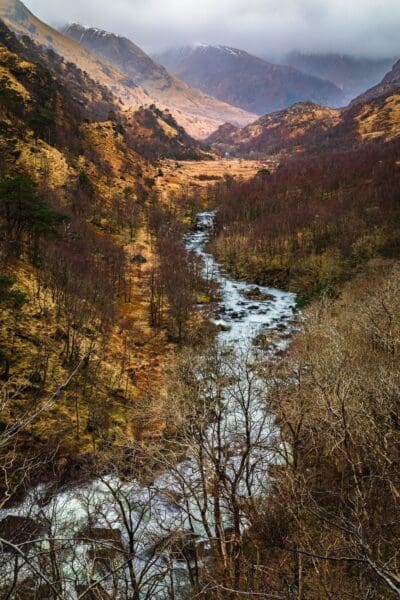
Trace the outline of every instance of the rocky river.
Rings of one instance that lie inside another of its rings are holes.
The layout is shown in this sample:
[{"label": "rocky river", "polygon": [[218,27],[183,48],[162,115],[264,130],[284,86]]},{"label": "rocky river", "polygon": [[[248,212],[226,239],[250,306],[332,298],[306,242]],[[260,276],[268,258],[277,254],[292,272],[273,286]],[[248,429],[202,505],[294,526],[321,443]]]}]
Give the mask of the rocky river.
[{"label": "rocky river", "polygon": [[[145,486],[138,481],[123,482],[113,476],[49,495],[49,490],[45,485],[31,491],[21,505],[1,512],[0,519],[24,518],[27,523],[40,523],[46,532],[45,540],[28,547],[30,567],[21,563],[19,576],[30,577],[33,563],[38,572],[54,572],[55,564],[62,580],[60,597],[76,600],[93,580],[101,580],[101,589],[114,598],[136,597],[118,595],[119,586],[129,589],[135,579],[140,599],[154,598],[163,600],[171,597],[171,585],[177,598],[186,593],[188,584],[188,555],[180,554],[178,545],[189,532],[206,557],[209,538],[206,533],[208,523],[212,529],[214,504],[211,498],[205,507],[202,483],[205,476],[195,449],[187,453],[186,459],[157,477],[150,485]],[[265,475],[270,457],[269,452],[272,421],[264,405],[264,394],[261,382],[256,377],[252,380],[251,393],[235,365],[240,365],[240,354],[250,355],[255,352],[254,343],[260,334],[272,337],[269,354],[276,354],[287,346],[294,327],[295,295],[281,291],[254,285],[231,278],[207,250],[214,223],[214,212],[202,212],[197,217],[197,228],[186,237],[186,246],[200,255],[204,260],[206,276],[217,280],[222,294],[213,320],[219,331],[218,344],[232,355],[228,367],[235,383],[229,385],[224,393],[222,416],[216,424],[211,423],[204,435],[204,443],[207,450],[223,446],[226,471],[238,477],[237,494],[257,493],[266,487]],[[0,577],[3,581],[12,580],[16,567],[11,553],[3,553],[0,563]],[[254,449],[246,462],[247,475],[240,472],[243,441],[249,428]],[[96,563],[93,559],[94,547],[99,540],[106,546],[107,561]],[[44,555],[52,556],[51,550],[55,544],[58,550],[51,560],[51,568],[43,566]],[[223,505],[225,527],[230,527],[229,505]],[[175,538],[175,550],[161,541],[171,539],[171,531]],[[108,577],[107,568],[114,571]],[[210,386],[209,395],[214,392]]]}]

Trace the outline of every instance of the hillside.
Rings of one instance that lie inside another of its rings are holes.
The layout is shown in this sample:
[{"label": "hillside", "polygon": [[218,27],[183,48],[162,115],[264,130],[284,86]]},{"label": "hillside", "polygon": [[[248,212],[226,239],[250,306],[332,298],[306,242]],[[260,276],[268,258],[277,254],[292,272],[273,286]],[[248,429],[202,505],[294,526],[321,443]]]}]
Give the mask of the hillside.
[{"label": "hillside", "polygon": [[0,16],[4,21],[18,36],[27,35],[37,44],[52,49],[66,60],[74,64],[83,71],[88,73],[92,79],[105,86],[127,105],[138,107],[149,99],[144,90],[130,82],[126,76],[83,48],[78,44],[41,21],[30,12],[20,0],[0,0]]},{"label": "hillside", "polygon": [[[205,137],[225,121],[230,120],[238,124],[246,124],[254,120],[254,115],[207,96],[172,78],[171,86],[164,89],[165,82],[161,81],[150,90],[146,90],[135,82],[130,67],[124,73],[119,68],[90,51],[71,38],[50,27],[35,17],[20,0],[0,0],[0,17],[19,35],[26,35],[32,38],[36,43],[52,49],[67,60],[89,74],[91,78],[108,87],[127,108],[138,108],[143,105],[148,106],[155,103],[162,109],[170,109],[179,123],[191,134],[199,138]],[[143,59],[144,54],[140,51],[139,61]]]},{"label": "hillside", "polygon": [[142,107],[134,111],[124,111],[123,120],[126,135],[129,140],[129,145],[142,155],[151,160],[167,159],[186,160],[211,160],[215,157],[205,150],[200,142],[195,140],[187,134],[184,128],[179,125],[169,110],[162,111],[153,104],[146,108]]},{"label": "hillside", "polygon": [[[0,374],[3,394],[11,400],[1,407],[2,448],[0,490],[4,491],[4,474],[11,477],[15,491],[20,489],[19,466],[24,464],[24,482],[46,478],[79,476],[79,465],[113,451],[113,443],[135,438],[144,440],[160,436],[168,425],[160,393],[164,370],[170,359],[174,327],[164,298],[158,309],[163,324],[154,329],[149,320],[150,306],[149,270],[157,265],[159,233],[150,233],[147,225],[153,210],[157,210],[157,194],[154,189],[158,169],[132,146],[132,125],[126,126],[113,96],[75,66],[49,50],[37,47],[28,37],[19,40],[0,20],[0,121],[1,125],[0,162],[0,310],[1,332]],[[184,252],[174,260],[183,275],[189,267],[187,256]],[[162,114],[157,116],[159,124],[173,130],[173,124],[164,122]],[[178,233],[174,233],[175,253],[181,250]],[[174,287],[181,296],[186,279]],[[169,220],[168,232],[175,232],[173,220]],[[26,456],[34,456],[32,465],[25,464]],[[14,420],[25,425],[13,431]],[[191,279],[191,295],[198,292]],[[157,213],[160,224],[164,219],[162,211]]]},{"label": "hillside", "polygon": [[299,150],[314,136],[322,136],[324,131],[328,131],[340,122],[340,111],[323,107],[312,103],[298,103],[287,109],[272,113],[260,118],[256,122],[241,129],[228,124],[222,126],[208,138],[207,142],[216,150],[223,153],[227,152],[233,155],[265,155],[278,153],[286,149],[292,151]]},{"label": "hillside", "polygon": [[353,275],[362,264],[371,257],[390,258],[399,256],[397,195],[399,178],[398,160],[400,133],[399,62],[381,83],[344,109],[328,109],[312,104],[297,104],[289,109],[265,116],[252,125],[239,129],[226,125],[213,134],[208,140],[218,151],[245,156],[278,154],[279,168],[271,171],[264,169],[253,181],[228,187],[219,197],[220,205],[217,220],[217,235],[213,247],[214,251],[236,276],[275,286],[289,288],[311,297]]},{"label": "hillside", "polygon": [[357,98],[348,106],[342,109],[329,109],[310,103],[297,104],[286,110],[266,115],[252,124],[241,129],[228,124],[223,125],[206,140],[216,151],[241,156],[274,154],[284,152],[288,153],[297,152],[318,153],[339,148],[351,148],[373,140],[385,142],[395,139],[400,136],[400,76],[399,67],[400,63],[396,63],[392,70],[386,74],[381,83]]},{"label": "hillside", "polygon": [[169,110],[180,125],[184,126],[189,133],[200,138],[204,137],[216,121],[231,120],[239,125],[248,124],[254,116],[217,100],[190,86],[169,73],[164,67],[154,61],[129,39],[106,31],[84,27],[78,24],[70,24],[63,29],[63,33],[113,66],[126,75],[132,82],[145,90],[158,106]]},{"label": "hillside", "polygon": [[400,257],[398,222],[399,212],[398,196],[400,173],[398,162],[400,137],[388,143],[367,143],[359,148],[331,148],[318,156],[296,155],[287,160],[274,172],[262,171],[250,182],[236,183],[221,191],[218,198],[219,206],[215,239],[211,249],[234,276],[263,285],[293,290],[308,300],[322,293],[333,294],[345,279],[354,276],[372,258],[391,259]]},{"label": "hillside", "polygon": [[343,91],[345,101],[348,103],[357,96],[378,83],[391,67],[395,61],[391,58],[376,59],[364,58],[359,58],[347,55],[337,54],[307,54],[299,52],[293,52],[284,59],[285,64],[292,66],[310,75],[331,81]]},{"label": "hillside", "polygon": [[157,57],[160,62],[179,77],[188,83],[199,88],[208,94],[252,112],[261,115],[285,108],[297,102],[310,101],[329,106],[338,106],[344,104],[344,97],[340,89],[331,82],[305,74],[292,67],[273,64],[256,57],[242,50],[223,46],[198,45],[194,47],[172,49]]},{"label": "hillside", "polygon": [[381,97],[387,97],[400,91],[400,60],[394,64],[392,68],[383,78],[379,83],[366,91],[353,100],[352,105],[356,105],[372,101]]}]

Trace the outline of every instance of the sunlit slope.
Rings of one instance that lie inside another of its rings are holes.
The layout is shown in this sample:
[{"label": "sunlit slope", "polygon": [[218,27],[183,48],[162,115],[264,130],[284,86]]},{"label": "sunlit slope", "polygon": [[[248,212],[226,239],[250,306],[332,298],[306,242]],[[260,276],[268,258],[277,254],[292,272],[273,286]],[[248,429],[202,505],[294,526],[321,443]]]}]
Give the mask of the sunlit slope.
[{"label": "sunlit slope", "polygon": [[66,61],[73,62],[95,80],[109,88],[126,108],[156,104],[162,109],[169,108],[176,119],[191,135],[200,138],[206,137],[221,124],[228,120],[241,125],[254,121],[255,115],[236,108],[212,98],[172,78],[170,88],[166,88],[161,81],[148,91],[133,81],[131,76],[119,69],[67,36],[57,31],[41,21],[18,0],[0,0],[0,18],[19,35],[28,35],[38,44],[51,48],[64,57]]},{"label": "sunlit slope", "polygon": [[36,43],[53,49],[67,61],[72,62],[98,82],[106,86],[119,98],[126,104],[139,106],[149,98],[139,86],[128,85],[127,77],[101,60],[94,54],[88,51],[72,40],[45,24],[36,17],[18,0],[0,0],[0,15],[8,26],[19,35],[28,35]]},{"label": "sunlit slope", "polygon": [[153,98],[158,106],[165,108],[169,108],[179,124],[183,125],[190,134],[196,137],[205,137],[215,128],[213,124],[229,121],[239,125],[245,125],[251,122],[256,118],[255,114],[229,104],[205,93],[179,79],[170,73],[128,38],[95,28],[84,27],[76,23],[63,28],[64,33],[89,50],[112,65],[123,73],[135,84],[140,85]]}]

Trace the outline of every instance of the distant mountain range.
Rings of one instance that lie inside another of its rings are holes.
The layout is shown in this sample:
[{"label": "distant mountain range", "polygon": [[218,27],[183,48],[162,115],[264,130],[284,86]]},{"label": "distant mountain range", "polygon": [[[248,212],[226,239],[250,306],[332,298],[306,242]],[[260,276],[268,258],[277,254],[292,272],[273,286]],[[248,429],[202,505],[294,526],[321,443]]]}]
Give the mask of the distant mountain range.
[{"label": "distant mountain range", "polygon": [[290,66],[273,64],[241,50],[225,46],[198,45],[191,47],[171,49],[160,55],[155,59],[184,81],[219,99],[260,115],[285,108],[299,101],[312,101],[323,105],[337,107],[345,104],[345,97],[342,91],[333,83],[324,79],[306,74]]},{"label": "distant mountain range", "polygon": [[77,24],[65,26],[63,33],[116,68],[130,79],[132,83],[143,88],[158,105],[171,111],[180,124],[184,126],[189,133],[202,137],[213,128],[211,123],[217,121],[232,120],[239,125],[244,125],[252,121],[255,115],[237,108],[208,95],[180,80],[151,58],[129,39],[115,34],[94,28],[87,28]]},{"label": "distant mountain range", "polygon": [[[241,153],[256,152],[278,152],[283,149],[308,147],[311,139],[319,143],[340,136],[357,141],[374,137],[390,138],[398,124],[399,63],[381,79],[392,63],[391,59],[373,60],[334,55],[318,55],[292,54],[287,60],[291,65],[276,65],[241,50],[225,46],[200,45],[171,50],[153,59],[128,38],[105,31],[77,24],[67,25],[60,33],[35,17],[20,0],[0,0],[0,18],[19,36],[27,35],[38,45],[55,51],[68,63],[72,63],[113,94],[128,122],[138,127],[144,140],[150,130],[154,138],[152,153],[165,155],[174,137],[175,150],[180,154],[200,152],[191,138],[208,139],[210,143]],[[340,109],[354,93],[355,98],[348,108]],[[143,140],[138,144],[142,150]]]}]

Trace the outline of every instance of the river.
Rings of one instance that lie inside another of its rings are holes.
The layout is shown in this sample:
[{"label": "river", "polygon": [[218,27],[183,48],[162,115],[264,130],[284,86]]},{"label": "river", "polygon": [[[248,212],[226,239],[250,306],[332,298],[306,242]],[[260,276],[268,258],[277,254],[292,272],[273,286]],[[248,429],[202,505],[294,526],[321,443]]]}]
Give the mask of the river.
[{"label": "river", "polygon": [[207,246],[212,234],[215,212],[202,212],[197,215],[197,225],[196,230],[187,236],[186,243],[187,248],[195,251],[204,259],[206,276],[214,275],[220,287],[222,297],[217,311],[221,317],[214,321],[221,330],[219,337],[221,344],[245,347],[252,343],[261,332],[270,331],[276,333],[274,345],[276,349],[283,349],[293,329],[293,321],[296,299],[294,294],[266,287],[258,286],[233,279],[227,273],[207,250]]},{"label": "river", "polygon": [[[98,572],[93,562],[93,544],[79,542],[79,532],[89,525],[99,534],[99,529],[118,532],[117,551],[108,549],[115,557],[115,565],[121,560],[119,543],[126,547],[130,538],[134,545],[130,550],[135,577],[140,584],[140,599],[155,598],[164,600],[170,597],[169,586],[174,582],[176,598],[188,585],[187,568],[178,557],[161,551],[154,553],[154,547],[172,532],[181,533],[189,529],[196,534],[198,541],[206,540],[204,519],[212,520],[214,505],[212,500],[207,500],[206,516],[200,517],[202,501],[201,476],[196,450],[187,453],[187,459],[157,477],[151,485],[145,486],[137,481],[122,482],[116,477],[111,476],[82,486],[49,494],[49,487],[41,486],[31,491],[21,505],[1,513],[1,519],[8,515],[29,517],[46,525],[48,537],[56,540],[58,569],[62,574],[62,597],[74,600],[80,596],[76,591],[76,582],[87,584],[89,570],[98,579],[104,577],[104,564]],[[246,466],[251,472],[251,490],[264,490],[271,430],[271,419],[264,407],[264,394],[261,383],[255,378],[252,385],[253,410],[243,416],[243,402],[237,402],[238,397],[243,398],[247,393],[240,374],[234,365],[239,364],[241,352],[247,355],[254,353],[254,341],[260,333],[268,332],[274,337],[268,353],[275,354],[287,346],[294,326],[295,295],[278,290],[256,286],[231,278],[206,249],[212,234],[215,212],[202,212],[197,217],[197,228],[185,238],[187,248],[196,252],[204,260],[206,276],[213,276],[218,282],[222,294],[213,320],[219,330],[218,343],[225,353],[231,353],[228,366],[236,382],[228,385],[224,398],[223,419],[216,425],[211,422],[204,435],[204,442],[208,450],[222,445],[216,434],[224,438],[227,472],[236,474],[247,426],[251,427],[252,435],[257,445]],[[128,566],[115,568],[118,575],[103,580],[102,586],[106,591],[114,585],[126,586],[130,576]],[[4,582],[13,577],[10,555],[3,555],[3,562],[0,566],[0,576]],[[29,550],[31,561],[43,565],[43,555],[39,560],[36,546]],[[50,545],[48,541],[38,544],[42,553],[49,552]],[[229,526],[229,506],[225,505],[225,524]],[[244,479],[239,484],[238,493],[250,482]],[[20,574],[28,575],[30,569],[23,567]],[[121,594],[112,597],[126,598]],[[212,395],[211,387],[207,393]]]}]

